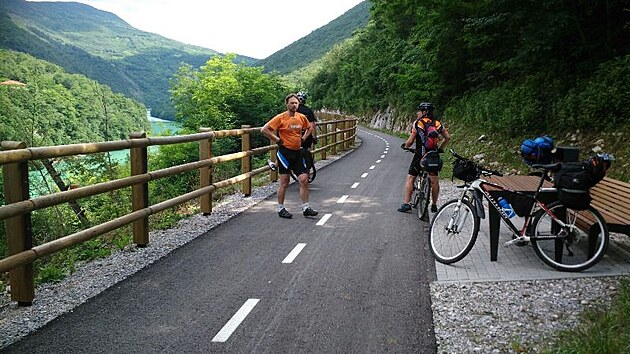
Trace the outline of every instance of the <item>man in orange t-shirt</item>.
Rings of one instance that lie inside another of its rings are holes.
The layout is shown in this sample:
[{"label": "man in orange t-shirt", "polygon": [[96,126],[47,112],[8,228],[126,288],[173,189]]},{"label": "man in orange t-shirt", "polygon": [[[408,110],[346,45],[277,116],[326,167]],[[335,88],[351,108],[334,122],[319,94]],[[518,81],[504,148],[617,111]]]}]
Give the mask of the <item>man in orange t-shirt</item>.
[{"label": "man in orange t-shirt", "polygon": [[290,94],[285,99],[287,111],[279,114],[274,117],[264,125],[261,131],[265,136],[274,141],[279,145],[279,149],[277,153],[279,169],[279,184],[277,193],[278,209],[278,213],[281,218],[292,218],[292,214],[285,209],[284,202],[286,191],[289,184],[291,170],[295,174],[300,185],[300,196],[302,203],[302,209],[304,217],[313,217],[319,213],[310,208],[308,201],[309,197],[308,178],[308,173],[301,152],[301,145],[303,141],[311,135],[313,129],[305,116],[297,111],[299,104],[299,100],[296,94]]}]

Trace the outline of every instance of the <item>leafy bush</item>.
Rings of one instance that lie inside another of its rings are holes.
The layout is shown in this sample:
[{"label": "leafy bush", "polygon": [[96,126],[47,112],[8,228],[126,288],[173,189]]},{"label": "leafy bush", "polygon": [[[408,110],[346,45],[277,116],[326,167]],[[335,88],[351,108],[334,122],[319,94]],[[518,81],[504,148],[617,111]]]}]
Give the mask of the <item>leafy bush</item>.
[{"label": "leafy bush", "polygon": [[569,91],[565,97],[557,102],[554,108],[555,119],[560,127],[573,128],[591,128],[594,123],[599,127],[615,128],[627,122],[630,115],[630,74],[630,55],[613,59],[600,65],[594,75],[578,82],[576,86]]}]

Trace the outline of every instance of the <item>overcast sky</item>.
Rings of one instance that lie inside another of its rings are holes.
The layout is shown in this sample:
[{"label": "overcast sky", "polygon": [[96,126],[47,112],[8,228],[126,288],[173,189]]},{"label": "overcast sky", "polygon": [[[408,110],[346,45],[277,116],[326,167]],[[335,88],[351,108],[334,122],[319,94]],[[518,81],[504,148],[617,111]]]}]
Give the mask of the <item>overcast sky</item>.
[{"label": "overcast sky", "polygon": [[276,0],[77,0],[99,9],[112,12],[137,29],[158,34],[185,43],[197,45],[225,53],[234,53],[262,59],[285,47],[338,17],[361,2],[363,0],[300,0],[296,1]]}]

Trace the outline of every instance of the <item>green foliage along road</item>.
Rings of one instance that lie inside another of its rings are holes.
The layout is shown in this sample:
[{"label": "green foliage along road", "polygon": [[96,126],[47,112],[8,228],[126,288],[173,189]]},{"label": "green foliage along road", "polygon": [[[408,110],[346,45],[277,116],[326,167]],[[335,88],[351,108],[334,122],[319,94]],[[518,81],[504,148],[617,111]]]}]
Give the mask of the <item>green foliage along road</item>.
[{"label": "green foliage along road", "polygon": [[413,112],[416,103],[429,100],[437,103],[451,122],[455,121],[493,129],[510,127],[513,136],[529,131],[539,132],[581,128],[589,129],[595,121],[599,127],[615,128],[626,123],[630,112],[630,66],[630,16],[627,1],[619,0],[589,2],[496,0],[477,2],[453,0],[373,0],[370,23],[367,28],[341,47],[336,48],[323,59],[321,69],[310,82],[309,87],[314,106],[336,108],[349,112],[371,113],[393,107],[402,114]]}]

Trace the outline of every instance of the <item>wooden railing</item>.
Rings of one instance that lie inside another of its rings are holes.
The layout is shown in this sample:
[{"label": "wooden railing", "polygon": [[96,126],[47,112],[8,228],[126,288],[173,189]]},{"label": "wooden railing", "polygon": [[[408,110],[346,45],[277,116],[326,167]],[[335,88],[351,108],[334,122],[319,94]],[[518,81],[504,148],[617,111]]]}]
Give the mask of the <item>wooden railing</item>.
[{"label": "wooden railing", "polygon": [[[146,137],[146,133],[134,133],[126,140],[107,142],[28,148],[25,143],[6,141],[1,143],[0,159],[4,180],[5,205],[0,206],[0,220],[4,220],[7,240],[8,257],[0,259],[0,273],[9,272],[11,295],[11,301],[17,301],[20,306],[30,306],[35,295],[33,261],[89,240],[132,223],[133,241],[137,246],[146,247],[149,243],[148,216],[200,197],[201,212],[208,216],[212,211],[212,193],[217,189],[241,183],[244,196],[250,196],[252,187],[251,177],[271,170],[266,166],[252,170],[251,157],[270,152],[270,158],[275,161],[276,144],[251,149],[251,134],[260,133],[261,127],[243,126],[241,129],[214,131],[202,127],[197,134],[163,137]],[[32,198],[29,194],[28,161],[114,151],[130,149],[131,176],[127,177]],[[37,246],[33,246],[31,215],[33,211],[75,201],[84,198],[121,189],[131,186],[132,212],[100,224]],[[312,151],[320,154],[321,160],[326,159],[327,153],[334,155],[353,146],[356,135],[357,119],[319,112],[318,135],[320,147]],[[200,172],[200,184],[196,190],[150,206],[148,182],[196,169]],[[153,146],[186,143],[199,142],[199,160],[154,171],[148,171],[148,147]],[[217,156],[212,156],[212,144],[215,139],[233,136],[242,136],[242,148],[240,152]],[[242,174],[217,182],[213,182],[213,165],[241,159]],[[277,172],[270,171],[271,182],[277,180]]]}]

